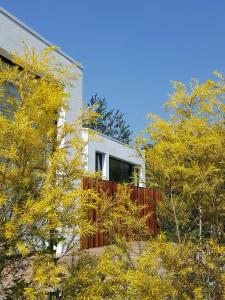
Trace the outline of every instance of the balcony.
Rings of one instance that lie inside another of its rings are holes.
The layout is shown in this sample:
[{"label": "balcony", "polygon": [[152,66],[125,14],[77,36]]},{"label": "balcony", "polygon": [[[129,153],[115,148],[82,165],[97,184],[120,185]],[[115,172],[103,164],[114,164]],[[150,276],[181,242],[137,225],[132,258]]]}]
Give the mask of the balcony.
[{"label": "balcony", "polygon": [[[159,202],[162,198],[162,195],[159,191],[151,189],[141,187],[131,186],[131,190],[130,199],[134,201],[139,205],[144,206],[144,207],[141,211],[141,217],[147,216],[147,227],[152,237],[156,237],[158,230],[156,214],[156,205],[158,200]],[[90,178],[83,178],[83,189],[93,189],[100,193],[105,192],[108,196],[113,198],[117,191],[118,183],[111,181],[94,179]],[[107,232],[97,232],[97,233],[87,238],[81,240],[81,249],[85,249],[96,248],[106,246],[110,244]],[[98,209],[90,209],[89,214],[90,221],[94,223],[98,220]]]}]

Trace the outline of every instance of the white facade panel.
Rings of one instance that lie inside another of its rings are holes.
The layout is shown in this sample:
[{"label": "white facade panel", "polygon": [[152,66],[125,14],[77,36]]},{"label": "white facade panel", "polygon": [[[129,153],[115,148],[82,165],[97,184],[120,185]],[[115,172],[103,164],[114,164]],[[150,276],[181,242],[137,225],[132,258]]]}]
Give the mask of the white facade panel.
[{"label": "white facade panel", "polygon": [[109,180],[109,158],[110,156],[129,163],[131,164],[140,166],[140,186],[145,187],[145,162],[143,156],[138,153],[137,150],[129,145],[124,144],[118,141],[104,135],[100,133],[96,133],[94,137],[92,137],[93,133],[90,135],[91,130],[87,129],[83,129],[83,136],[87,143],[86,148],[86,169],[90,172],[95,172],[95,158],[96,152],[102,153],[104,156],[103,169],[102,174],[104,180]]}]

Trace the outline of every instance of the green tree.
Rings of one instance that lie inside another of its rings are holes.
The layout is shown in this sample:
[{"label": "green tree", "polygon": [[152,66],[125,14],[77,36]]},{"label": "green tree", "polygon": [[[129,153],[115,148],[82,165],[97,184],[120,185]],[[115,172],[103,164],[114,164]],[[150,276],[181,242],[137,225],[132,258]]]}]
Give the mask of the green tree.
[{"label": "green tree", "polygon": [[128,144],[131,142],[132,133],[133,133],[129,126],[126,122],[124,118],[124,114],[118,110],[110,109],[105,98],[100,98],[97,94],[92,97],[87,105],[90,109],[91,106],[98,116],[95,120],[89,121],[84,123],[84,126],[89,128],[100,132],[115,139]]}]

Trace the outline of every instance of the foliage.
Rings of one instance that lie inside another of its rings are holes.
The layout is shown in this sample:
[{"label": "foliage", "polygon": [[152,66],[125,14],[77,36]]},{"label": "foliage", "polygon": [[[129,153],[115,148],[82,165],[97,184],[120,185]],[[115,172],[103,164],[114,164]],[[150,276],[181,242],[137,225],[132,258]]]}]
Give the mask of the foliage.
[{"label": "foliage", "polygon": [[100,98],[97,94],[91,98],[88,104],[88,108],[92,107],[94,111],[99,115],[95,120],[89,121],[84,123],[84,126],[102,133],[115,139],[125,143],[129,144],[131,140],[132,132],[129,125],[127,125],[124,118],[124,114],[118,110],[110,109],[109,110],[107,102],[105,98]]},{"label": "foliage", "polygon": [[145,131],[146,136],[144,141],[148,143],[152,143],[154,147],[146,147],[146,153],[147,175],[148,186],[160,188],[164,195],[164,201],[161,203],[159,211],[159,218],[161,230],[165,230],[169,236],[179,242],[186,239],[199,240],[210,238],[214,238],[220,241],[224,241],[224,227],[225,173],[224,138],[225,134],[224,119],[225,106],[224,104],[225,86],[224,79],[220,77],[219,79],[214,81],[208,80],[201,84],[196,80],[192,81],[190,90],[183,84],[174,81],[175,91],[166,105],[166,109],[170,111],[170,119],[164,120],[155,116],[149,116],[153,119]]},{"label": "foliage", "polygon": [[[25,293],[27,297],[37,299],[58,286],[64,267],[58,264],[61,255],[65,255],[75,244],[79,242],[79,238],[95,231],[94,227],[87,218],[87,209],[95,204],[89,202],[89,196],[95,193],[90,190],[84,193],[78,182],[84,174],[83,168],[84,158],[83,149],[84,143],[80,136],[81,118],[72,124],[60,124],[59,120],[65,110],[68,110],[68,94],[65,90],[65,86],[71,85],[71,81],[78,77],[73,70],[75,66],[62,66],[54,57],[54,48],[47,48],[39,54],[25,46],[24,54],[21,58],[15,54],[12,58],[13,64],[9,65],[0,61],[0,101],[1,105],[0,122],[0,242],[0,281],[1,293],[4,295],[12,293],[16,295],[16,287],[26,287]],[[56,255],[56,247],[66,241],[63,253]],[[88,111],[82,118],[94,117]]]},{"label": "foliage", "polygon": [[118,249],[114,249],[108,248],[102,255],[98,256],[94,256],[87,253],[70,267],[70,275],[67,279],[64,286],[62,286],[62,299],[67,299],[125,299],[126,295],[126,281],[124,275],[124,270],[128,262],[122,252],[119,258],[119,253]]},{"label": "foliage", "polygon": [[[146,243],[146,237],[139,234],[145,230],[140,220],[139,226],[135,222],[138,218],[136,213],[138,209],[133,203],[129,204],[129,200],[127,186],[120,186],[118,190],[117,201],[119,200],[119,207],[113,204],[102,210],[105,219],[102,223],[110,233],[114,244],[101,250],[100,254],[94,255],[95,251],[85,252],[78,258],[69,263],[69,274],[65,278],[61,287],[61,299],[149,299],[153,300],[170,299],[223,299],[225,294],[225,278],[224,274],[225,256],[225,247],[219,244],[214,240],[202,241],[202,243],[197,243],[190,241],[185,241],[178,244],[167,240],[164,235],[159,235],[158,239],[153,240],[149,239]],[[141,227],[140,231],[136,230]]]},{"label": "foliage", "polygon": [[94,256],[87,253],[83,254],[82,258],[74,262],[70,267],[70,275],[66,280],[62,289],[62,299],[152,299],[156,300],[167,299],[223,299],[225,290],[225,278],[222,272],[225,261],[225,250],[223,246],[219,246],[215,241],[209,241],[202,246],[194,244],[191,242],[176,244],[166,241],[165,237],[161,236],[156,240],[150,241],[146,246],[138,248],[124,241],[109,247],[99,256]]},{"label": "foliage", "polygon": [[135,269],[128,272],[128,276],[130,283],[128,293],[132,299],[218,299],[222,299],[224,295],[224,274],[221,272],[225,262],[224,247],[218,245],[212,241],[206,244],[202,247],[189,242],[176,245],[163,239],[156,240],[149,243],[144,254],[137,258],[137,265]]},{"label": "foliage", "polygon": [[[159,212],[160,226],[170,240],[162,236],[153,241],[146,229],[146,218],[139,218],[143,207],[130,200],[130,186],[120,184],[115,198],[111,198],[107,193],[98,193],[92,189],[84,190],[80,187],[79,180],[84,174],[84,142],[80,135],[81,122],[94,122],[94,115],[88,110],[73,124],[58,122],[64,111],[69,109],[68,96],[65,89],[76,76],[71,65],[66,67],[57,62],[54,57],[54,48],[48,48],[38,54],[26,47],[23,57],[13,56],[13,66],[0,62],[0,243],[0,298],[5,299],[107,299],[223,299],[225,295],[224,257],[225,249],[221,243],[224,239],[224,109],[224,80],[208,81],[201,85],[195,80],[189,93],[181,83],[175,83],[175,91],[166,107],[172,110],[170,119],[166,122],[156,116],[146,130],[147,135],[144,142],[154,142],[154,147],[146,147],[147,177],[149,186],[160,188],[164,195]],[[98,256],[79,250],[79,240],[98,231],[107,232],[112,245],[108,247]],[[99,215],[97,222],[92,222],[89,218],[90,209],[98,209]],[[60,245],[63,251],[56,252]]]},{"label": "foliage", "polygon": [[112,244],[119,241],[124,238],[130,241],[140,240],[149,238],[150,234],[149,230],[147,226],[147,219],[149,216],[148,214],[142,215],[141,213],[146,206],[142,204],[139,204],[135,201],[131,199],[132,188],[126,184],[118,184],[116,193],[114,197],[110,197],[106,192],[101,191],[99,196],[100,198],[98,203],[100,203],[99,210],[99,227],[101,231],[107,232],[108,238]]},{"label": "foliage", "polygon": [[[172,111],[171,117],[167,122],[156,117],[146,130],[148,135],[144,141],[154,141],[154,147],[146,147],[146,156],[148,171],[147,177],[149,186],[160,188],[164,195],[163,200],[160,205],[159,215],[161,228],[170,239],[161,236],[156,240],[145,241],[145,237],[140,235],[135,226],[136,210],[130,203],[126,187],[120,187],[117,201],[121,200],[118,207],[112,202],[112,206],[102,207],[102,215],[106,219],[103,223],[113,236],[114,245],[106,248],[101,255],[96,256],[85,254],[83,258],[76,260],[70,265],[69,274],[65,280],[65,286],[61,286],[62,299],[201,299],[225,299],[225,278],[224,274],[225,258],[225,248],[221,243],[224,239],[223,219],[224,215],[224,113],[223,99],[224,87],[223,79],[216,82],[208,82],[200,85],[195,81],[190,94],[184,91],[184,86],[175,82],[175,93],[167,105]],[[131,242],[125,238],[131,233]],[[134,243],[138,236],[141,241]],[[113,227],[117,224],[119,229]],[[132,237],[132,233],[137,233]]]},{"label": "foliage", "polygon": [[[85,174],[83,166],[85,161],[84,148],[85,144],[80,134],[82,121],[94,120],[95,115],[89,109],[71,124],[62,123],[63,112],[69,109],[68,96],[65,87],[71,85],[71,80],[78,78],[72,67],[61,65],[54,57],[54,48],[45,49],[39,54],[25,46],[23,57],[15,55],[12,58],[13,64],[8,65],[0,61],[0,128],[0,226],[0,289],[1,297],[11,299],[31,299],[58,298],[62,282],[68,282],[68,292],[70,288],[69,279],[70,269],[66,262],[74,258],[78,262],[83,262],[83,255],[79,250],[79,243],[80,239],[93,234],[98,230],[108,231],[113,242],[127,232],[130,239],[137,235],[138,230],[145,227],[145,220],[136,222],[136,216],[140,214],[141,207],[137,208],[128,196],[130,192],[129,187],[124,186],[118,188],[117,196],[113,203],[107,195],[97,193],[93,189],[83,190],[79,184],[80,180]],[[102,218],[95,224],[89,218],[89,210],[99,208]],[[83,269],[78,266],[76,270],[78,279],[83,276]],[[126,218],[127,211],[131,212],[130,217]],[[117,230],[114,226],[118,223]]]},{"label": "foliage", "polygon": [[125,184],[122,185],[118,185],[115,197],[109,197],[109,195],[100,189],[98,195],[100,199],[95,198],[94,202],[98,203],[98,217],[95,224],[96,228],[99,232],[103,232],[107,234],[110,246],[106,247],[105,251],[100,250],[100,255],[94,255],[95,249],[86,250],[78,254],[77,252],[66,262],[67,266],[66,268],[68,273],[63,276],[62,284],[59,290],[62,299],[124,299],[127,295],[126,291],[127,283],[124,272],[130,268],[134,263],[131,252],[132,246],[135,242],[140,240],[140,249],[143,248],[142,242],[151,236],[147,227],[146,219],[148,216],[141,217],[141,213],[145,206],[138,204],[131,199],[131,187]]}]

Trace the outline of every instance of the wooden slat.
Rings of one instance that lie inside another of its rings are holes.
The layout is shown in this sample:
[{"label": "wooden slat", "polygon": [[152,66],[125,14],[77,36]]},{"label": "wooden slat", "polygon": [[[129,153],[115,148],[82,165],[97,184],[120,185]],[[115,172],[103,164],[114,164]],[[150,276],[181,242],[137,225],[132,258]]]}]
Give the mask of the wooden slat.
[{"label": "wooden slat", "polygon": [[[162,199],[162,196],[160,192],[156,190],[144,188],[139,187],[131,186],[131,194],[130,196],[133,201],[136,201],[137,205],[146,206],[141,212],[141,217],[148,216],[146,215],[150,214],[147,220],[147,225],[152,236],[155,237],[157,234],[158,228],[157,224],[156,211],[156,203]],[[117,183],[111,181],[101,180],[94,179],[85,177],[83,180],[82,185],[83,189],[95,189],[99,194],[102,191],[107,193],[109,197],[115,195],[117,191]],[[97,232],[96,234],[91,236],[87,238],[82,239],[80,245],[81,249],[95,248],[104,246],[109,245],[109,238],[108,233]],[[91,222],[98,222],[98,209],[90,209],[89,214],[89,218]]]}]

